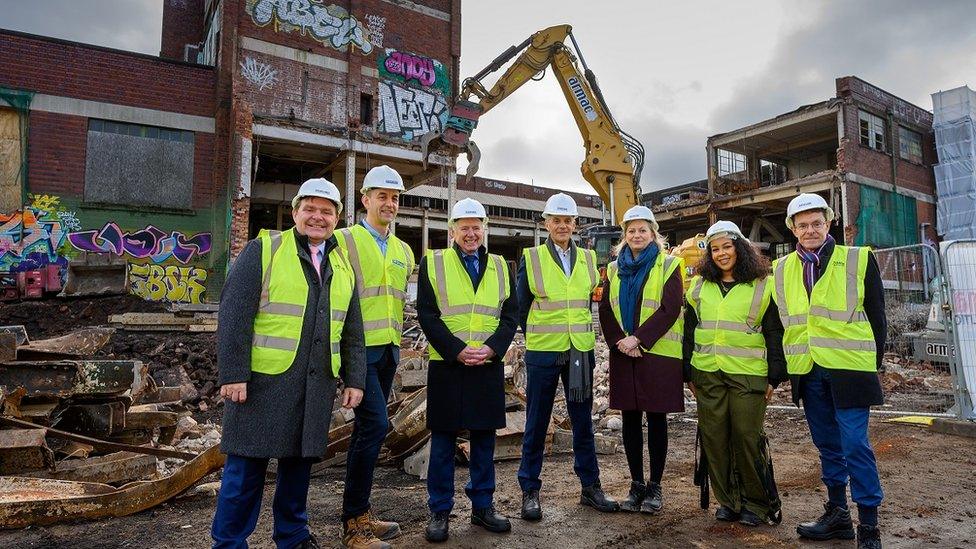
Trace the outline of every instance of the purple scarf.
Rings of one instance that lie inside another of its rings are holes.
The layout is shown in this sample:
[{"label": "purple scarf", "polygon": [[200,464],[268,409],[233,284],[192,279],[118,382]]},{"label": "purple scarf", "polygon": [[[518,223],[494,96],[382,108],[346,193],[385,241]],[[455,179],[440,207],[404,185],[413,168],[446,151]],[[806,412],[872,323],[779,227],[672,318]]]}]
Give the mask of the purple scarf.
[{"label": "purple scarf", "polygon": [[810,252],[805,249],[798,243],[796,248],[796,252],[802,263],[804,284],[809,298],[813,290],[812,289],[818,278],[820,262],[821,258],[820,253],[828,243],[834,244],[834,238],[828,234],[824,243],[816,252]]}]

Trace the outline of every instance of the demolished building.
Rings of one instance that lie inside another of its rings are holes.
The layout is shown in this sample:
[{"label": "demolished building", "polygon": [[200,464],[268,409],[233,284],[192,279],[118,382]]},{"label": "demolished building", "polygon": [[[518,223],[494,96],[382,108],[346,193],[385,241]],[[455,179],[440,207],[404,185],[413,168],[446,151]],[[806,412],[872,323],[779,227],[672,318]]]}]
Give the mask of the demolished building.
[{"label": "demolished building", "polygon": [[932,166],[936,163],[932,113],[852,75],[836,79],[836,96],[754,124],[707,138],[707,189],[682,194],[666,189],[659,192],[662,201],[651,204],[665,234],[675,243],[695,235],[720,218],[737,222],[751,239],[763,244],[773,258],[783,255],[796,244],[783,223],[788,201],[801,192],[822,194],[837,213],[837,222],[831,231],[835,239],[846,244],[891,247],[935,240],[935,183]]}]

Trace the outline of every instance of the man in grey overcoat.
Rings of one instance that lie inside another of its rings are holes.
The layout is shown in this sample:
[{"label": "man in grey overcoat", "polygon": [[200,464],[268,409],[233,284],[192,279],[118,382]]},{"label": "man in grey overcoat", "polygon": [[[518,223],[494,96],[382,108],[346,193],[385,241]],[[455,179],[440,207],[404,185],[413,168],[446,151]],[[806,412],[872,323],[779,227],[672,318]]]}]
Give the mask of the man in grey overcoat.
[{"label": "man in grey overcoat", "polygon": [[309,529],[306,505],[312,463],[324,457],[339,376],[345,385],[340,404],[348,408],[356,407],[362,398],[366,371],[362,318],[350,264],[332,234],[343,206],[336,186],[323,178],[305,181],[291,205],[295,227],[287,231],[264,231],[247,245],[229,272],[221,296],[217,337],[219,381],[224,404],[222,451],[227,454],[212,530],[213,547],[245,548],[258,519],[268,460],[277,459],[277,480],[273,504],[274,540],[278,548],[319,547]]}]

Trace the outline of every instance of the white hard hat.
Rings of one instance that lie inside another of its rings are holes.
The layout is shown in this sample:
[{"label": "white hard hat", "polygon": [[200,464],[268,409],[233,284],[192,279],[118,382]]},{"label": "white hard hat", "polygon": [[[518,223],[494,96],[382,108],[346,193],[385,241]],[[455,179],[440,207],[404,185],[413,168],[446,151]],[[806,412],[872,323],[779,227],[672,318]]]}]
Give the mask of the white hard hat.
[{"label": "white hard hat", "polygon": [[828,224],[833,220],[835,216],[834,212],[825,199],[819,195],[811,193],[803,193],[792,199],[788,206],[787,211],[786,224],[791,230],[794,228],[793,217],[797,214],[805,211],[814,210],[825,210],[825,216]]},{"label": "white hard hat", "polygon": [[706,233],[706,243],[710,243],[713,239],[727,237],[733,240],[741,239],[747,242],[749,241],[743,234],[738,226],[734,222],[728,221],[719,221],[709,227]]},{"label": "white hard hat", "polygon": [[629,222],[635,220],[644,220],[648,221],[655,232],[659,230],[659,226],[655,219],[652,211],[644,206],[638,205],[632,207],[626,211],[621,222],[621,226],[624,230]]},{"label": "white hard hat", "polygon": [[561,216],[567,216],[578,217],[578,211],[577,205],[572,197],[564,193],[558,193],[551,196],[547,201],[542,214],[544,218],[550,215]]},{"label": "white hard hat", "polygon": [[297,194],[292,200],[292,208],[297,209],[300,200],[305,197],[322,197],[330,200],[337,206],[337,215],[342,213],[343,207],[338,188],[331,182],[323,178],[314,178],[306,181],[302,184]]},{"label": "white hard hat", "polygon": [[402,192],[405,191],[403,180],[399,173],[395,170],[386,165],[382,165],[373,168],[368,171],[363,180],[361,191],[363,194],[369,190],[379,188],[397,190]]},{"label": "white hard hat", "polygon": [[459,219],[472,218],[476,218],[487,222],[487,215],[484,206],[479,202],[471,198],[465,198],[457,202],[452,209],[451,214],[450,221],[453,222]]}]

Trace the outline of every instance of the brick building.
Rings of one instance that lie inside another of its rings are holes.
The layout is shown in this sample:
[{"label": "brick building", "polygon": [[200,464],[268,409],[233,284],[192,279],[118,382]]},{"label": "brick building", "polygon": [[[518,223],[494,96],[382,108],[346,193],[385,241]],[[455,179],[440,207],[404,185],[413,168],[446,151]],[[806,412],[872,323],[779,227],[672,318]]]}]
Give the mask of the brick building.
[{"label": "brick building", "polygon": [[783,222],[788,201],[802,191],[822,194],[838,213],[833,235],[839,242],[880,248],[919,243],[923,227],[927,231],[925,237],[934,240],[935,184],[932,165],[937,163],[932,126],[932,113],[854,76],[837,78],[835,97],[760,122],[711,137],[707,139],[708,192],[653,205],[659,222],[674,242],[701,232],[718,218],[735,221],[756,241],[769,245],[774,258],[796,245]]}]

